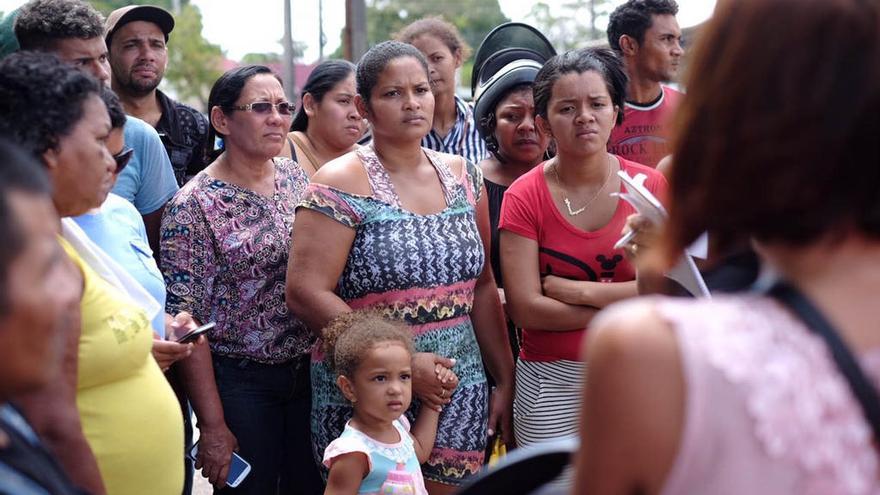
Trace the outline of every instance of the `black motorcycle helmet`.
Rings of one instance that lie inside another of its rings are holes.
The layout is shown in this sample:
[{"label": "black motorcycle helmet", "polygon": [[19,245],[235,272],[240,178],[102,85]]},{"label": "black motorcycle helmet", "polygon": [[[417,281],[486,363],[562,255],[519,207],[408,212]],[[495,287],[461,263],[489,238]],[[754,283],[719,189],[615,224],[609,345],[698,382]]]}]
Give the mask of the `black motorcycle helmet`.
[{"label": "black motorcycle helmet", "polygon": [[495,27],[485,38],[475,54],[472,76],[472,95],[474,99],[474,116],[481,138],[486,139],[490,132],[486,125],[486,117],[492,113],[500,100],[510,89],[520,84],[533,82],[539,70],[548,59],[557,54],[548,40],[536,29],[524,23],[510,22]]}]

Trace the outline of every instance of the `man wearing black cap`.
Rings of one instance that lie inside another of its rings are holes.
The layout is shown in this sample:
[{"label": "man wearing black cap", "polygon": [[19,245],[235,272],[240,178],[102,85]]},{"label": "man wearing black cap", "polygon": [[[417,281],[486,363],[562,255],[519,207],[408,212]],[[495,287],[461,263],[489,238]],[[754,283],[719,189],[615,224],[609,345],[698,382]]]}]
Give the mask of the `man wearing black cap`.
[{"label": "man wearing black cap", "polygon": [[157,88],[163,77],[167,64],[167,42],[174,25],[174,20],[170,13],[158,7],[135,5],[114,10],[107,18],[105,39],[109,50],[112,88],[120,98],[127,113],[143,120],[156,128],[159,133],[172,164],[177,182],[180,186],[206,166],[206,143],[208,128],[207,118],[194,109],[170,98]]}]

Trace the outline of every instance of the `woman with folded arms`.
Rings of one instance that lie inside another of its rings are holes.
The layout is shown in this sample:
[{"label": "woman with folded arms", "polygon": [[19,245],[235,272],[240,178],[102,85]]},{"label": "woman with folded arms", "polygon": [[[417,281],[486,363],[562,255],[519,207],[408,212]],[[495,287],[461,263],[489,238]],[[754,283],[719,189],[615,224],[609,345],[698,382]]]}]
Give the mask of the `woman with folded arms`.
[{"label": "woman with folded arms", "polygon": [[645,186],[655,194],[662,194],[667,184],[660,173],[606,152],[606,144],[612,128],[621,122],[626,80],[620,61],[610,51],[591,49],[566,52],[548,60],[536,76],[533,90],[537,125],[556,142],[557,155],[518,178],[505,193],[500,220],[500,249],[508,312],[524,334],[517,368],[514,425],[517,443],[523,446],[576,433],[578,401],[586,369],[580,360],[580,344],[589,323],[600,307],[637,294],[634,268],[614,246],[629,215],[636,211],[625,201],[610,193],[623,191],[617,171],[647,175]]}]

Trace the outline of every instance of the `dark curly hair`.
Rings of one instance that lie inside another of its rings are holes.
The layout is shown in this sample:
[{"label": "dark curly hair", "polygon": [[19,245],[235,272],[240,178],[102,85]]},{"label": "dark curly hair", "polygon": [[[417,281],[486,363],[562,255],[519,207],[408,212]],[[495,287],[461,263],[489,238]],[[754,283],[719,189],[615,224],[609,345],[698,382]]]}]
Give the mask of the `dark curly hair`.
[{"label": "dark curly hair", "polygon": [[32,0],[20,8],[15,22],[14,31],[22,50],[39,50],[50,51],[55,49],[58,41],[71,38],[90,39],[104,36],[104,18],[96,9],[86,2],[81,0]]},{"label": "dark curly hair", "polygon": [[41,161],[44,151],[56,147],[61,138],[69,134],[83,116],[84,102],[91,96],[101,96],[101,84],[89,75],[61,61],[54,55],[43,52],[25,52],[15,52],[0,61],[0,134],[19,145]]},{"label": "dark curly hair", "polygon": [[536,76],[533,89],[535,110],[535,114],[547,118],[547,110],[553,87],[559,78],[569,73],[575,73],[579,74],[589,71],[594,71],[601,75],[605,83],[613,104],[619,109],[616,124],[620,125],[623,121],[623,111],[626,95],[626,88],[628,80],[621,61],[614,53],[607,49],[585,48],[566,52],[555,56],[546,62]]},{"label": "dark curly hair", "polygon": [[365,353],[381,342],[400,342],[412,355],[415,351],[410,329],[404,324],[392,321],[384,317],[377,310],[358,310],[349,313],[345,313],[335,318],[322,330],[323,348],[327,362],[336,373],[343,376],[352,377],[357,368],[363,360]]},{"label": "dark curly hair", "polygon": [[356,79],[357,91],[368,107],[369,105],[372,91],[378,81],[381,74],[390,62],[400,57],[412,57],[419,61],[427,75],[429,70],[427,61],[422,53],[412,45],[398,41],[385,41],[376,45],[365,53],[357,64]]},{"label": "dark curly hair", "polygon": [[619,38],[623,35],[627,35],[637,40],[639,44],[644,43],[644,34],[652,25],[654,15],[678,15],[678,6],[675,0],[630,0],[615,9],[610,16],[607,28],[607,35],[610,47],[616,52],[620,52]]}]

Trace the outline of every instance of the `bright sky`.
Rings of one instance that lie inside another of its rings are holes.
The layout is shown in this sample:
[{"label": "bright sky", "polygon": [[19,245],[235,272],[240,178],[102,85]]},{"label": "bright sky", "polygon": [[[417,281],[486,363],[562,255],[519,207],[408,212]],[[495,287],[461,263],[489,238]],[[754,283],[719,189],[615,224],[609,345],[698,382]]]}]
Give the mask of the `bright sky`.
[{"label": "bright sky", "polygon": [[[204,34],[209,40],[222,46],[230,58],[236,59],[249,52],[281,52],[280,41],[284,34],[282,0],[190,0],[201,9],[205,25]],[[318,57],[319,23],[318,5],[320,0],[292,0],[293,38],[308,45],[304,60],[311,61]],[[326,40],[325,55],[332,53],[340,45],[340,33],[345,23],[345,0],[323,0],[324,31]],[[680,24],[684,27],[699,23],[708,18],[714,8],[715,0],[678,0],[680,11],[678,17]],[[523,0],[498,0],[503,11],[512,21],[527,21],[526,16],[530,11],[532,2]],[[548,0],[549,5],[562,4],[564,0]],[[615,6],[626,0],[614,0]],[[241,8],[242,3],[248,8]],[[605,26],[597,26],[603,30]]]},{"label": "bright sky", "polygon": [[[282,52],[280,41],[284,32],[282,0],[190,0],[203,12],[204,34],[207,39],[220,45],[230,59],[238,59],[248,52]],[[292,0],[293,39],[308,44],[304,61],[312,61],[318,58],[319,30],[319,0]],[[325,55],[329,55],[339,46],[341,30],[345,22],[345,0],[323,0],[325,47]],[[716,0],[678,0],[680,8],[678,19],[683,28],[695,24],[709,18]],[[524,0],[499,0],[502,10],[513,21],[525,21],[532,3]],[[24,0],[0,0],[0,10],[8,12],[22,4]],[[551,5],[560,5],[565,0],[544,0]],[[614,0],[615,5],[625,0]]]}]

